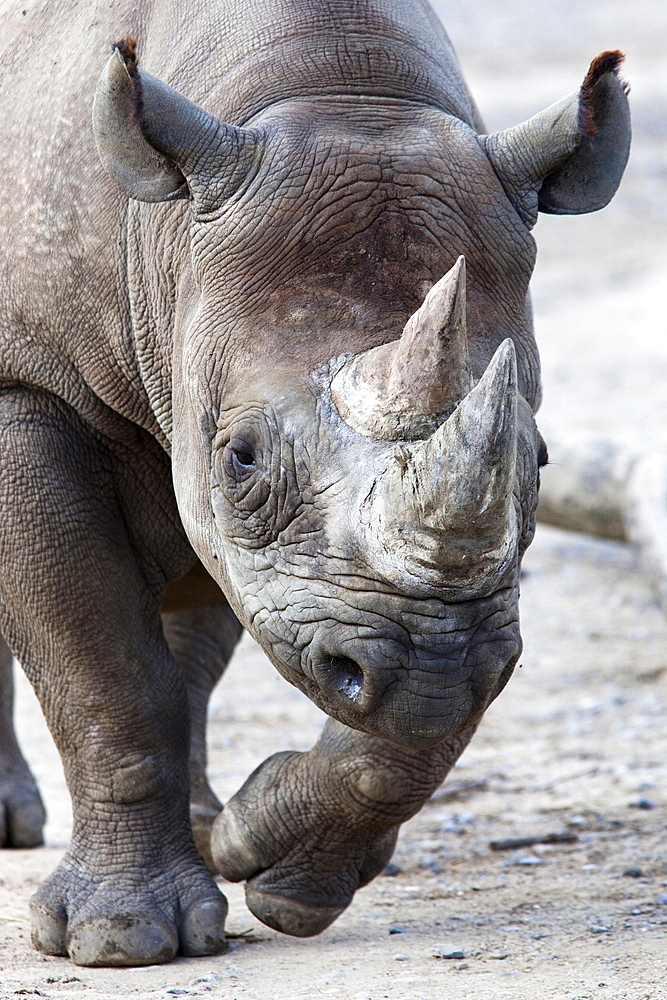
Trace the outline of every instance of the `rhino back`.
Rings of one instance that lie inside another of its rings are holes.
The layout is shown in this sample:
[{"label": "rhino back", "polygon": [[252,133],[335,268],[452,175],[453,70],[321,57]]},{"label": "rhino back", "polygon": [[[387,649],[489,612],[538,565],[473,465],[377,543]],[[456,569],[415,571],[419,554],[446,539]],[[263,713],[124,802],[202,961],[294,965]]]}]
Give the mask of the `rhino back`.
[{"label": "rhino back", "polygon": [[475,114],[447,36],[427,3],[417,0],[250,0],[218,0],[214,3],[131,3],[125,0],[100,3],[11,1],[4,4],[0,82],[0,115],[4,133],[0,156],[2,195],[0,199],[0,379],[26,381],[61,395],[90,421],[108,423],[111,411],[161,436],[139,370],[130,316],[126,275],[127,204],[100,167],[90,124],[93,93],[112,40],[131,33],[140,39],[141,65],[224,119],[241,124],[269,105],[296,95],[353,93],[417,99],[472,122]]}]

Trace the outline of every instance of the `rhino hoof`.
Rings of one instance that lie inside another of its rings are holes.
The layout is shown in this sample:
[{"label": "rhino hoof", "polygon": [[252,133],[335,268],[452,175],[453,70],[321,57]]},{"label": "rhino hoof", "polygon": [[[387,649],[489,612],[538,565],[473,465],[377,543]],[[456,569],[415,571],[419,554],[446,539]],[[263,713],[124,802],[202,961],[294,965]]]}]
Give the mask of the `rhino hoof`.
[{"label": "rhino hoof", "polygon": [[67,933],[67,949],[72,960],[77,965],[90,967],[101,966],[134,966],[165,963],[174,958],[178,950],[179,941],[175,930],[164,921],[129,915],[109,918],[102,917],[81,922]]},{"label": "rhino hoof", "polygon": [[221,894],[219,897],[197,903],[186,912],[180,927],[181,949],[182,954],[189,957],[196,957],[217,954],[223,951],[226,946],[224,931],[224,927],[228,909],[226,898]]},{"label": "rhino hoof", "polygon": [[43,844],[43,829],[46,817],[45,811],[39,792],[30,774],[27,781],[24,776],[14,781],[10,778],[4,782],[0,788],[0,847],[5,847],[25,849],[37,847]]},{"label": "rhino hoof", "polygon": [[67,918],[64,906],[60,905],[53,906],[39,899],[37,894],[31,902],[32,943],[34,948],[45,954],[55,956],[67,956],[66,934],[67,930]]},{"label": "rhino hoof", "polygon": [[320,933],[333,923],[346,907],[332,907],[304,904],[285,896],[255,889],[249,883],[246,887],[246,902],[250,910],[261,922],[277,931],[297,937],[311,937]]}]

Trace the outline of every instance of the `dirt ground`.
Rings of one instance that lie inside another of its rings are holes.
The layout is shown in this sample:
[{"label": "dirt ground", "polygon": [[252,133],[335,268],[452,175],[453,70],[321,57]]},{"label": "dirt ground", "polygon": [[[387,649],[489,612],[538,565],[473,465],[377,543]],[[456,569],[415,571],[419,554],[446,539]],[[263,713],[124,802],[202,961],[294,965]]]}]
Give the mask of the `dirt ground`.
[{"label": "dirt ground", "polygon": [[[525,560],[522,613],[525,648],[521,666],[449,780],[420,814],[404,827],[394,861],[398,870],[365,888],[334,926],[315,940],[288,939],[260,925],[244,906],[242,886],[222,886],[230,899],[230,948],[225,955],[146,969],[90,970],[30,950],[28,898],[66,848],[70,820],[63,771],[26,680],[19,681],[17,715],[23,745],[39,780],[49,812],[46,849],[4,853],[0,860],[0,997],[83,998],[201,996],[255,1000],[447,1000],[467,996],[497,1000],[653,1000],[667,995],[667,627],[628,547],[543,528]],[[540,3],[445,0],[437,5],[457,45],[466,73],[491,130],[514,124],[577,86],[592,55],[609,46],[628,51],[626,74],[632,83],[636,144],[626,180],[615,203],[596,217],[541,219],[536,234],[541,251],[533,290],[545,375],[542,429],[595,429],[643,447],[667,447],[667,338],[664,334],[664,277],[667,254],[667,71],[664,59],[667,7],[659,0],[544,0]],[[310,747],[321,727],[323,715],[282,680],[247,637],[213,699],[210,734],[212,784],[224,799],[234,792],[255,765],[277,749]],[[571,841],[494,852],[491,841],[569,833]]]}]

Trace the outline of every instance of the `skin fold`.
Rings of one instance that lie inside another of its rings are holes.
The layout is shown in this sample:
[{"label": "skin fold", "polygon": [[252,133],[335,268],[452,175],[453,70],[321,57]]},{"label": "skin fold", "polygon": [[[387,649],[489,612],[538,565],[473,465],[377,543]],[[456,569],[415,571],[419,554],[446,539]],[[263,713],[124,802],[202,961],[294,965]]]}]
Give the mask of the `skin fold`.
[{"label": "skin fold", "polygon": [[[537,211],[589,211],[606,203],[620,180],[630,136],[618,54],[593,64],[582,90],[514,131],[486,137],[446,34],[426,2],[289,0],[80,4],[40,0],[27,7],[8,2],[2,41],[0,115],[3,123],[0,275],[0,627],[36,691],[64,763],[75,823],[68,854],[32,900],[33,944],[83,965],[141,965],[222,950],[226,904],[204,863],[231,879],[246,880],[249,907],[270,926],[301,937],[324,930],[391,857],[399,826],[429,798],[466,746],[488,704],[504,688],[519,657],[518,587],[520,560],[533,535],[539,469],[547,454],[533,417],[540,398],[539,364],[527,294],[536,251],[529,231]],[[278,670],[331,716],[312,751],[276,755],[253,774],[223,810],[206,780],[205,715],[209,695],[246,627]],[[0,646],[0,790],[10,847],[38,843],[41,836],[42,803],[12,736],[9,650]],[[384,426],[381,403],[372,427],[345,413],[346,378],[356,356],[369,392],[390,393],[401,407],[400,436]],[[367,353],[400,340],[403,360],[392,365]],[[441,302],[405,326],[445,274]],[[428,360],[440,350],[439,375],[426,392]]]}]

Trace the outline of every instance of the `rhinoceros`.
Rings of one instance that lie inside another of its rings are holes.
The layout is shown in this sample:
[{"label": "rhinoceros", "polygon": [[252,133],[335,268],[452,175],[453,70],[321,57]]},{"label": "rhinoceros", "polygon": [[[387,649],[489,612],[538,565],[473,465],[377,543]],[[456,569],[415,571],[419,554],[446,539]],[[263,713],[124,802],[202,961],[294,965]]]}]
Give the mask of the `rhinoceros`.
[{"label": "rhinoceros", "polygon": [[[400,824],[417,811],[443,779],[512,673],[521,649],[517,607],[519,564],[533,533],[539,469],[547,454],[533,419],[540,400],[540,373],[527,290],[536,252],[530,232],[538,212],[579,213],[603,208],[618,187],[628,154],[630,122],[618,51],[594,58],[580,90],[514,128],[487,135],[444,30],[425,0],[218,0],[194,6],[163,0],[18,4],[8,0],[2,37],[0,255],[0,585],[2,630],[36,690],[64,763],[75,815],[70,850],[31,902],[34,946],[84,965],[140,965],[221,950],[226,904],[192,839],[226,878],[245,881],[249,906],[267,925],[297,936],[321,932],[388,862]],[[244,627],[256,638],[279,671],[331,717],[312,751],[272,756],[223,809],[206,783],[203,732],[207,698]],[[32,825],[41,822],[34,789]]]}]

